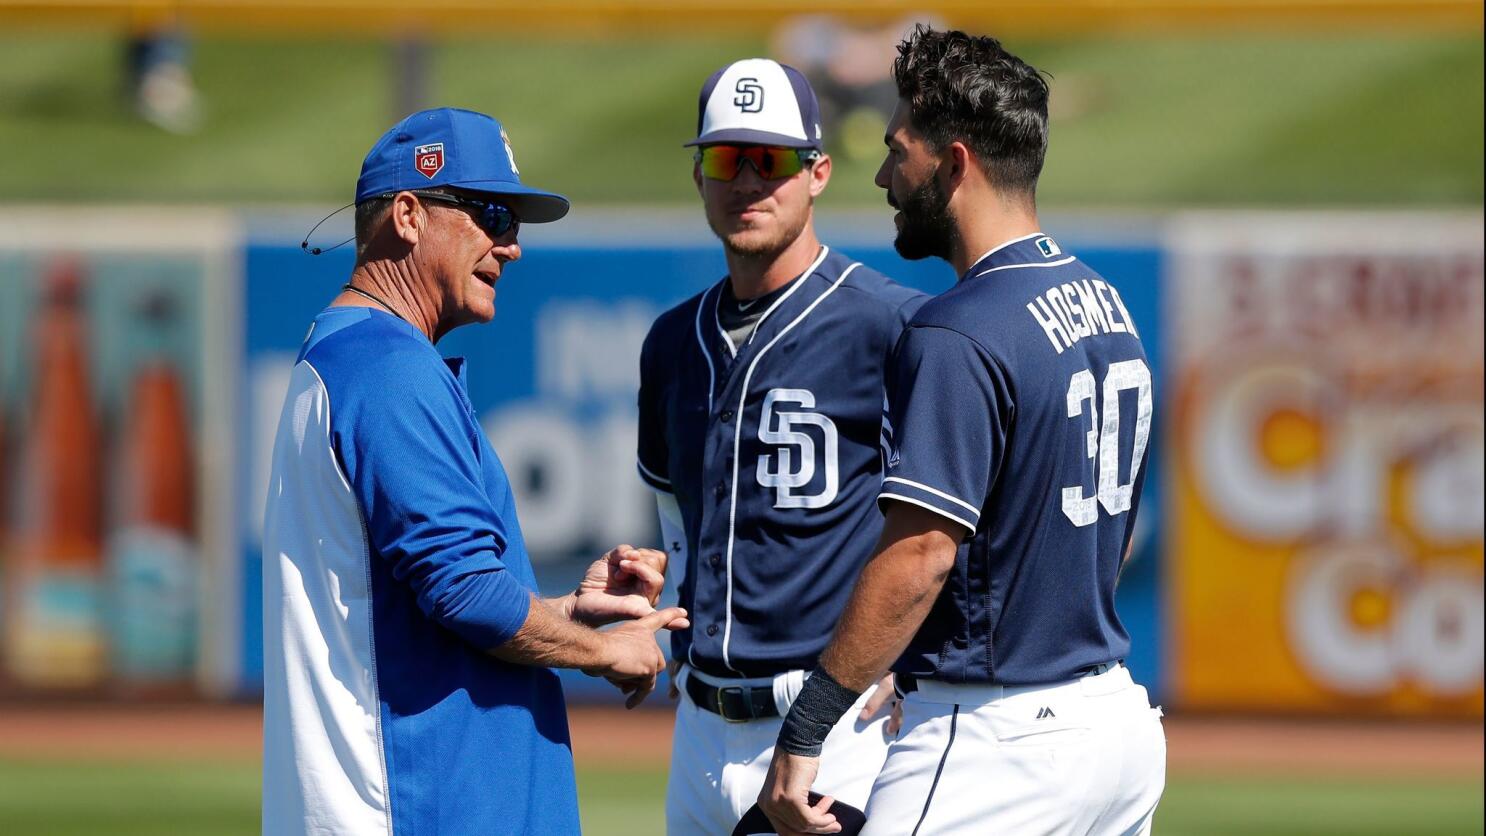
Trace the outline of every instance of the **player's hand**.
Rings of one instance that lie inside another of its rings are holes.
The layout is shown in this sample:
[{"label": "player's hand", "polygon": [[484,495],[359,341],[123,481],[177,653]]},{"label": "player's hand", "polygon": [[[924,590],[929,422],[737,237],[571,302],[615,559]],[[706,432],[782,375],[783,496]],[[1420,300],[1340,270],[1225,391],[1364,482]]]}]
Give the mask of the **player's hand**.
[{"label": "player's hand", "polygon": [[824,796],[813,807],[809,802],[810,787],[818,773],[819,758],[788,754],[777,747],[757,803],[781,836],[789,834],[831,834],[840,832],[842,828],[834,815],[828,812],[834,801],[834,797]]},{"label": "player's hand", "polygon": [[652,612],[663,588],[667,557],[663,552],[621,544],[590,565],[572,596],[568,611],[571,619],[595,627],[627,619],[639,618]]},{"label": "player's hand", "polygon": [[896,708],[897,696],[894,687],[894,676],[890,671],[876,683],[875,689],[869,697],[859,714],[859,722],[868,723],[880,716],[885,706],[892,710]]}]

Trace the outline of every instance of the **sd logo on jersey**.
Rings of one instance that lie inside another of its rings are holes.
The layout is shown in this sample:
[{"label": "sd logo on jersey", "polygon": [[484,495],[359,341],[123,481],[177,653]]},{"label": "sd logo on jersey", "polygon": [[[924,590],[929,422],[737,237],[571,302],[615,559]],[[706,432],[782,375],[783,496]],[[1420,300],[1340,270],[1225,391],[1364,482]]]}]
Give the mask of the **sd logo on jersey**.
[{"label": "sd logo on jersey", "polygon": [[[760,455],[757,466],[757,480],[762,487],[776,489],[775,508],[820,508],[828,505],[836,498],[839,489],[838,434],[835,424],[826,415],[815,412],[777,410],[778,404],[797,404],[805,410],[814,409],[816,402],[813,392],[803,389],[775,388],[766,393],[758,434],[761,442],[779,447],[772,455]],[[814,482],[817,470],[816,442],[812,434],[802,431],[806,427],[816,428],[822,436],[824,485],[817,494],[796,493]]]}]

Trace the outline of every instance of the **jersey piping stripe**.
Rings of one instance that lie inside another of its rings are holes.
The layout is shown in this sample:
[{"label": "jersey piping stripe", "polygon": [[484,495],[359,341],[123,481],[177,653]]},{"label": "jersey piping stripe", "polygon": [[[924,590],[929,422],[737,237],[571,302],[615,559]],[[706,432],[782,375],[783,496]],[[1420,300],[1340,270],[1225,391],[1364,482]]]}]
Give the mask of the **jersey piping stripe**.
[{"label": "jersey piping stripe", "polygon": [[642,475],[649,481],[662,484],[668,487],[672,485],[671,481],[660,476],[654,473],[644,466],[644,464],[637,459],[636,463],[638,468]]},{"label": "jersey piping stripe", "polygon": [[953,710],[949,738],[937,769],[922,811],[920,818],[916,824],[911,836],[917,836],[927,817],[937,785],[942,775],[948,756],[956,735],[958,714],[960,706],[956,704]]},{"label": "jersey piping stripe", "polygon": [[976,274],[971,278],[976,278],[991,273],[1004,270],[1034,267],[1043,268],[1063,266],[1076,260],[1075,256],[1069,256],[1056,262],[1015,264],[993,267]]},{"label": "jersey piping stripe", "polygon": [[[709,372],[708,381],[708,410],[710,414],[713,404],[716,373],[710,354],[702,334],[701,321],[702,310],[706,308],[707,294],[705,292],[699,302],[695,318],[695,331],[699,347],[707,363]],[[716,287],[720,290],[721,284]]]},{"label": "jersey piping stripe", "polygon": [[969,522],[936,506],[924,501],[896,494],[883,492],[879,496],[879,500],[886,499],[895,500],[919,506],[960,524],[966,527],[972,536],[976,533],[976,527]]},{"label": "jersey piping stripe", "polygon": [[[749,364],[742,381],[735,429],[726,561],[727,587],[725,602],[725,621],[722,653],[724,665],[732,670],[737,671],[731,664],[729,652],[732,622],[731,611],[733,592],[732,562],[734,549],[738,487],[739,454],[743,421],[742,416],[746,402],[749,382],[758,363],[769,350],[837,289],[861,263],[856,261],[845,269],[837,280],[802,312],[760,349]],[[809,272],[813,272],[815,268],[824,257],[826,248],[822,246],[822,253]],[[785,295],[764,315],[765,319],[773,309],[790,294]],[[802,285],[802,281],[790,293]]]},{"label": "jersey piping stripe", "polygon": [[[736,359],[737,353],[737,348],[734,344],[731,337],[721,326],[720,321],[716,323],[719,336],[721,336],[731,356]],[[720,293],[718,303],[720,306]],[[715,321],[719,318],[715,315]]]},{"label": "jersey piping stripe", "polygon": [[930,486],[899,477],[885,477],[883,481],[904,484],[955,503],[960,506],[972,512],[978,518],[980,514],[980,509],[971,504]]},{"label": "jersey piping stripe", "polygon": [[758,333],[763,323],[772,313],[776,309],[798,290],[804,284],[800,280],[815,272],[829,253],[829,246],[821,245],[820,251],[815,259],[795,281],[793,287],[779,298],[763,313],[750,334],[748,340],[749,344]]},{"label": "jersey piping stripe", "polygon": [[1014,244],[1040,237],[1046,237],[1039,231],[1007,241],[985,252],[971,263],[972,267],[994,254]]}]

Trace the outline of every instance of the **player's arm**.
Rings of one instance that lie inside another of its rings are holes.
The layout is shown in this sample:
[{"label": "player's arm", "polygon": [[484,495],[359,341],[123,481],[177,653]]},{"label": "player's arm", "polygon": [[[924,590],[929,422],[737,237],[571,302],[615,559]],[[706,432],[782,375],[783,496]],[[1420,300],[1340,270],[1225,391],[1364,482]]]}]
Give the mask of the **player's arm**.
[{"label": "player's arm", "polygon": [[825,737],[866,688],[901,654],[929,613],[955,561],[959,542],[977,529],[980,511],[976,503],[986,493],[986,474],[995,472],[1004,442],[1010,395],[998,365],[979,344],[951,328],[911,325],[896,347],[889,377],[892,426],[896,432],[880,499],[887,520],[877,549],[860,576],[837,631],[785,718],[758,804],[782,832],[832,833],[840,827],[827,811],[832,798],[810,806],[808,795]]},{"label": "player's arm", "polygon": [[832,640],[820,657],[820,669],[850,691],[861,693],[878,681],[905,649],[927,616],[955,563],[959,540],[967,533],[962,526],[926,509],[904,503],[887,503],[884,528],[874,555],[862,571]]},{"label": "player's arm", "polygon": [[834,799],[827,795],[812,807],[806,797],[818,769],[818,760],[825,737],[861,694],[878,679],[903,652],[927,616],[955,563],[958,542],[966,533],[963,525],[912,504],[893,502],[887,505],[884,528],[873,557],[863,569],[832,639],[786,719],[758,803],[775,824],[794,832],[833,833],[840,830],[834,816],[827,812]]}]

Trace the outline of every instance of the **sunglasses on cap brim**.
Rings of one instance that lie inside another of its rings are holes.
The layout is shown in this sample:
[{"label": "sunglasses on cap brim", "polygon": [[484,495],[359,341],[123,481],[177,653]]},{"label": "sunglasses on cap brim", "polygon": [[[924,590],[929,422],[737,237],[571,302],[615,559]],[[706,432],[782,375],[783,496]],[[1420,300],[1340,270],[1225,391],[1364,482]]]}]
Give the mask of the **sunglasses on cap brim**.
[{"label": "sunglasses on cap brim", "polygon": [[709,179],[732,182],[737,176],[745,161],[751,164],[760,177],[766,180],[776,180],[792,177],[804,169],[808,164],[822,156],[818,150],[756,145],[711,145],[700,148],[694,155],[703,175]]},{"label": "sunglasses on cap brim", "polygon": [[[418,190],[410,190],[413,194],[421,199],[452,205],[469,211],[478,225],[493,237],[500,237],[513,230],[519,231],[520,221],[516,213],[507,205],[490,199],[469,197],[441,192]],[[388,198],[395,197],[396,192],[378,196]]]}]

